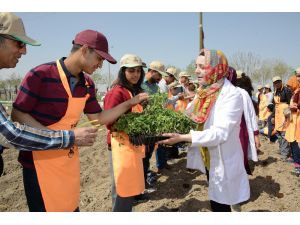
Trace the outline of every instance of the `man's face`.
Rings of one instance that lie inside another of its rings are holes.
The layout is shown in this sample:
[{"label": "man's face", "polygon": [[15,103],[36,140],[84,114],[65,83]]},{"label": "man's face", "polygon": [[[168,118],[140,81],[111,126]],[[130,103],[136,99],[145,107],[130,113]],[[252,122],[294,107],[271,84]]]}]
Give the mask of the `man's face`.
[{"label": "man's face", "polygon": [[182,77],[180,77],[179,80],[181,84],[187,84],[188,82],[188,78],[184,76]]},{"label": "man's face", "polygon": [[166,83],[168,85],[174,82],[175,80],[174,76],[172,75],[168,75],[170,76],[165,77]]},{"label": "man's face", "polygon": [[26,45],[21,42],[18,41],[5,38],[4,37],[4,41],[1,43],[0,44],[0,69],[5,68],[15,68],[17,63],[18,63],[21,56],[26,54]]},{"label": "man's face", "polygon": [[275,81],[274,84],[273,82],[275,89],[280,89],[282,86],[282,81],[278,80],[279,81]]},{"label": "man's face", "polygon": [[162,78],[162,75],[158,72],[154,70],[151,70],[151,79],[153,83],[159,83]]},{"label": "man's face", "polygon": [[92,49],[91,49],[84,45],[81,50],[82,50],[83,55],[84,59],[83,66],[82,70],[86,73],[88,74],[92,74],[99,68],[101,69],[103,64],[104,58],[101,57],[97,52]]}]

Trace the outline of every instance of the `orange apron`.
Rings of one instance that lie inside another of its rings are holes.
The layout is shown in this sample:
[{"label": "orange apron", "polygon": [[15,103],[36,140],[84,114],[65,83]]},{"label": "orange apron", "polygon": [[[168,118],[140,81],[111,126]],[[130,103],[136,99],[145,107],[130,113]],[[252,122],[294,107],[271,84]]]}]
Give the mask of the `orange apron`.
[{"label": "orange apron", "polygon": [[296,128],[298,117],[298,113],[296,112],[292,112],[292,120],[288,120],[287,127],[286,125],[286,130],[285,139],[289,142],[294,142],[296,137]]},{"label": "orange apron", "polygon": [[[145,146],[134,146],[129,142],[129,138],[127,134],[123,132],[112,132],[111,136],[111,140],[112,154],[114,175],[115,181],[116,191],[119,196],[124,197],[128,197],[138,195],[144,191],[145,187],[143,164],[143,160],[142,160],[145,156]],[[132,108],[132,112],[142,112],[143,110],[142,106],[138,104]],[[131,93],[129,92],[131,96],[132,97]]]},{"label": "orange apron", "polygon": [[280,96],[274,96],[275,108],[275,130],[278,131],[285,131],[284,123],[285,119],[284,113],[283,113],[286,108],[288,108],[288,104],[286,103],[280,102]]},{"label": "orange apron", "polygon": [[[79,153],[76,145],[72,148],[67,150],[59,149],[44,151],[33,151],[33,157],[38,179],[39,184],[44,202],[46,211],[55,212],[61,212],[74,211],[79,206],[80,186],[80,168]],[[67,78],[58,60],[57,61],[57,66],[62,83],[68,95],[68,105],[67,110],[64,116],[61,120],[47,127],[52,130],[70,130],[75,127],[80,118],[88,98],[89,94],[81,98],[74,98],[71,93]]]},{"label": "orange apron", "polygon": [[262,94],[260,96],[259,112],[259,120],[265,121],[266,119],[267,121],[268,115],[269,117],[271,113],[269,112],[268,111],[267,107],[268,103],[268,99],[266,95]]},{"label": "orange apron", "polygon": [[175,110],[177,112],[184,112],[187,106],[187,101],[185,100],[177,100]]}]

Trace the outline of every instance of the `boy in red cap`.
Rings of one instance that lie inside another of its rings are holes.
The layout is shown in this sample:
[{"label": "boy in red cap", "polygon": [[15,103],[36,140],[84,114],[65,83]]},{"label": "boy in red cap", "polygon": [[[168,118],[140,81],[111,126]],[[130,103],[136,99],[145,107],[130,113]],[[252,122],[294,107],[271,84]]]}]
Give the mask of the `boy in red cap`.
[{"label": "boy in red cap", "polygon": [[[88,74],[92,74],[97,68],[101,68],[104,60],[106,60],[114,65],[117,61],[108,53],[108,43],[106,38],[102,33],[92,30],[84,30],[76,35],[70,55],[53,62],[47,63],[36,67],[28,72],[21,85],[20,90],[13,105],[12,118],[17,121],[39,128],[46,128],[55,130],[60,129],[70,129],[76,126],[83,111],[91,122],[92,120],[94,125],[112,123],[121,115],[127,111],[133,106],[146,99],[148,95],[143,93],[136,96],[112,109],[103,111],[102,110],[95,96],[95,86],[93,81]],[[78,149],[75,147],[69,151],[53,150],[42,153],[36,151],[30,152],[21,152],[19,156],[19,161],[23,167],[23,175],[25,191],[30,212],[31,211],[79,211],[80,177],[79,158]]]}]

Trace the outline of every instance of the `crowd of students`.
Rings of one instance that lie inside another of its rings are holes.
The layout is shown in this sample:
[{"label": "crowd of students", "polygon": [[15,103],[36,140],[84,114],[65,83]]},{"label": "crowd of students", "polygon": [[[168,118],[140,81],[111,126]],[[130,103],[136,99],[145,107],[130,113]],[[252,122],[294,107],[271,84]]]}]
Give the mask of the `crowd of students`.
[{"label": "crowd of students", "polygon": [[259,122],[261,126],[260,132],[268,137],[269,143],[279,143],[279,148],[278,152],[281,156],[282,160],[293,164],[294,168],[293,174],[299,176],[300,174],[300,151],[298,142],[300,141],[300,121],[299,116],[300,72],[300,68],[296,68],[293,74],[289,78],[285,85],[281,77],[277,76],[272,78],[273,84],[273,90],[267,83],[264,87],[260,85],[257,87],[258,91],[257,95],[259,108]]}]

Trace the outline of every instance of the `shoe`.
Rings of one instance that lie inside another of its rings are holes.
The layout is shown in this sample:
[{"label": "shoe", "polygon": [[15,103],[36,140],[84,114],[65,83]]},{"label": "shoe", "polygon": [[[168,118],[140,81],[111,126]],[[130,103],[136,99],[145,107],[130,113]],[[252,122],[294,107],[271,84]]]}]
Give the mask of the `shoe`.
[{"label": "shoe", "polygon": [[157,191],[157,187],[156,189],[153,185],[151,185],[148,183],[145,184],[145,189],[143,193],[145,194],[145,193],[149,194],[154,192]]},{"label": "shoe", "polygon": [[286,157],[286,162],[290,163],[294,163],[294,162],[293,158],[289,157],[287,159]]},{"label": "shoe", "polygon": [[299,177],[300,175],[300,167],[296,167],[295,166],[294,171],[291,172],[291,174],[296,176]]},{"label": "shoe", "polygon": [[241,205],[239,204],[234,204],[236,205],[231,205],[231,208],[232,212],[241,212]]},{"label": "shoe", "polygon": [[157,178],[156,174],[155,176],[147,176],[146,180],[146,184],[152,186],[156,183],[157,179]]},{"label": "shoe", "polygon": [[137,195],[134,197],[134,201],[133,204],[137,204],[145,202],[149,200],[149,196],[147,194],[143,193],[144,194]]}]

